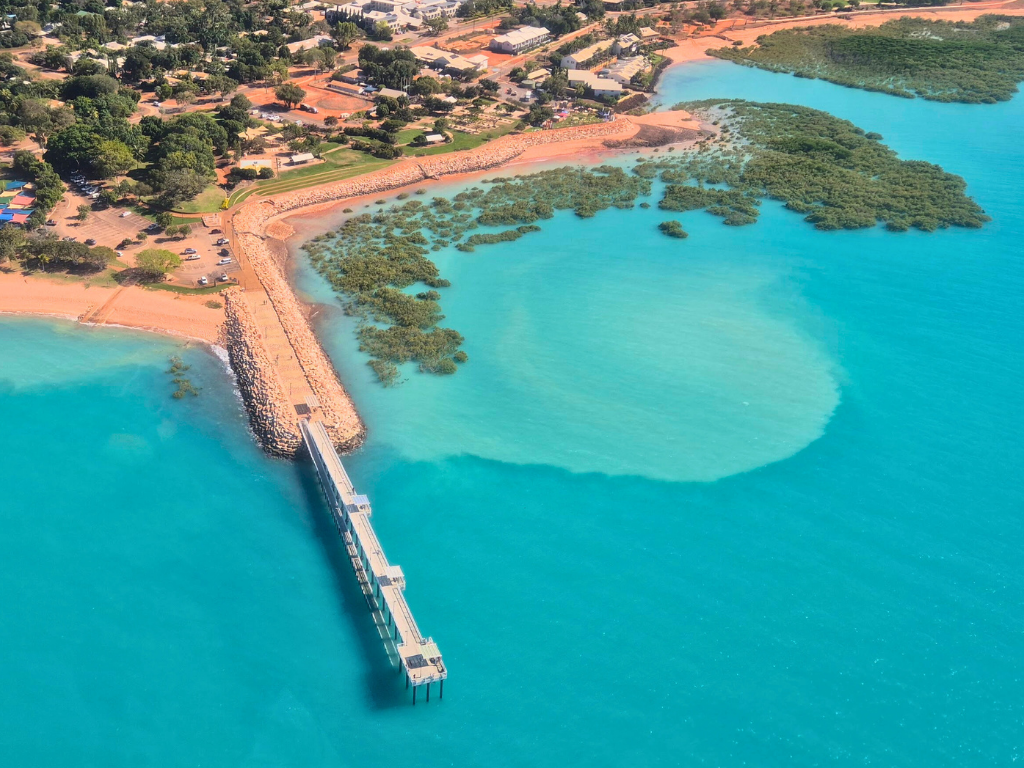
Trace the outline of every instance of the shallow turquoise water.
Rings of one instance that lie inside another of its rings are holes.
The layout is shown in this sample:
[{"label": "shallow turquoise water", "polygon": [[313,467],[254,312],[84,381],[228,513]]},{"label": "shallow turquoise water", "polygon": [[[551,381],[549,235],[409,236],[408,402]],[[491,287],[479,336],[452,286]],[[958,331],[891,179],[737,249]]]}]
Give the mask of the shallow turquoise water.
[{"label": "shallow turquoise water", "polygon": [[[879,133],[904,156],[937,162],[968,179],[970,191],[995,220],[982,231],[820,233],[769,202],[758,225],[735,230],[702,213],[678,215],[691,237],[682,243],[656,233],[657,211],[606,212],[585,223],[561,216],[518,242],[443,255],[448,322],[466,335],[471,362],[450,380],[412,374],[394,391],[374,387],[343,316],[322,314],[320,331],[372,428],[369,445],[348,463],[358,486],[373,497],[379,537],[409,578],[408,597],[422,627],[440,643],[451,672],[444,702],[412,708],[375,639],[306,470],[259,456],[219,360],[195,348],[184,352],[202,396],[177,403],[165,370],[178,345],[135,334],[92,331],[37,321],[0,321],[0,607],[0,751],[10,765],[417,765],[1002,765],[1024,752],[1020,687],[1024,649],[1020,445],[1024,274],[1017,254],[1024,213],[1019,197],[1021,100],[986,108],[894,99],[717,63],[672,71],[664,82],[665,102],[715,95],[791,101],[821,107]],[[325,299],[322,284],[304,271],[302,288]]]}]

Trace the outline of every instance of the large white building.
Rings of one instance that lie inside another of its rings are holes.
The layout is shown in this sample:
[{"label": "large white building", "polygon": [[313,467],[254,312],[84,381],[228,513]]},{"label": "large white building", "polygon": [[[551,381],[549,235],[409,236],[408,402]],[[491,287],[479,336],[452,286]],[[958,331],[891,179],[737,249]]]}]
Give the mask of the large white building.
[{"label": "large white building", "polygon": [[340,18],[365,18],[375,21],[386,21],[394,28],[406,29],[419,27],[425,21],[437,18],[451,18],[455,16],[460,3],[455,0],[351,0],[343,5],[336,5],[333,11],[329,12],[327,22],[332,23]]},{"label": "large white building", "polygon": [[410,49],[420,63],[432,68],[440,70],[446,70],[461,74],[469,74],[484,69],[490,64],[485,55],[479,54],[474,56],[466,57],[429,46],[421,46]]},{"label": "large white building", "polygon": [[536,47],[550,40],[550,32],[546,28],[527,26],[508,33],[494,37],[490,44],[491,49],[499,52],[516,54]]}]

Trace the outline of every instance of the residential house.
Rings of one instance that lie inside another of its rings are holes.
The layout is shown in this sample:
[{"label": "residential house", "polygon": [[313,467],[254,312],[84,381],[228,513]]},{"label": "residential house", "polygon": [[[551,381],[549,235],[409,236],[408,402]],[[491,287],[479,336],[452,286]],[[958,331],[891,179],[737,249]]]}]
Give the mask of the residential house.
[{"label": "residential house", "polygon": [[562,57],[560,64],[561,68],[570,70],[579,69],[596,57],[610,50],[613,45],[613,41],[599,41],[576,52]]}]

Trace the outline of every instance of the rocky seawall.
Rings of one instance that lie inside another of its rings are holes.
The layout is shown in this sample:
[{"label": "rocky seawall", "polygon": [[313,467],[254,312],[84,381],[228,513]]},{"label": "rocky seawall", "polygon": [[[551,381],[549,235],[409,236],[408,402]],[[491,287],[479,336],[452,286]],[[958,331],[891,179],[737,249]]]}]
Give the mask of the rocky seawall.
[{"label": "rocky seawall", "polygon": [[225,341],[230,363],[235,374],[242,397],[247,410],[252,431],[260,445],[271,455],[293,457],[301,446],[301,436],[298,430],[294,412],[283,392],[262,333],[242,290],[233,288],[222,293],[225,303]]},{"label": "rocky seawall", "polygon": [[[246,258],[266,292],[289,343],[320,408],[320,416],[339,451],[351,451],[361,446],[367,432],[352,400],[342,384],[330,360],[317,339],[300,304],[267,243],[266,227],[271,220],[302,208],[390,190],[450,175],[489,170],[505,165],[533,147],[556,142],[613,137],[634,129],[629,121],[621,119],[605,123],[502,137],[475,150],[406,160],[376,172],[337,183],[287,193],[268,200],[249,200],[232,217],[237,256]],[[294,456],[301,443],[295,404],[286,396],[255,316],[241,291],[226,291],[228,351],[255,435],[267,452],[277,455]]]}]

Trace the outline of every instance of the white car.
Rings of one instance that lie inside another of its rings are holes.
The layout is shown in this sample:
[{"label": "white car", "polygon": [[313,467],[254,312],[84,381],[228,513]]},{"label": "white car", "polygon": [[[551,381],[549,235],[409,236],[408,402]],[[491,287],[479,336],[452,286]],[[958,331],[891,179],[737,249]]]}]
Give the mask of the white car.
[{"label": "white car", "polygon": [[161,102],[159,101],[153,101],[152,104],[153,106],[158,108],[162,106]]},{"label": "white car", "polygon": [[232,259],[230,258],[222,258],[216,263],[219,265],[224,265],[232,263]]},{"label": "white car", "polygon": [[216,239],[215,245],[220,246],[229,244],[229,240],[226,238],[221,238],[217,240]]},{"label": "white car", "polygon": [[198,260],[201,258],[199,254],[192,254],[187,256],[186,256],[185,260],[187,261]]},{"label": "white car", "polygon": [[131,211],[125,211],[120,214],[120,218],[125,218],[131,215]]},{"label": "white car", "polygon": [[204,286],[208,284],[208,280],[207,277],[203,276],[198,279],[198,284]]},{"label": "white car", "polygon": [[220,281],[228,281],[228,276],[226,273],[222,273],[218,279]]}]

